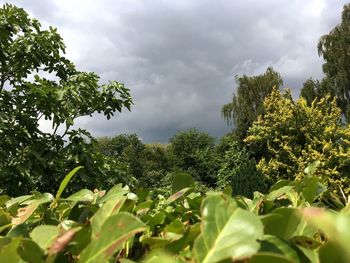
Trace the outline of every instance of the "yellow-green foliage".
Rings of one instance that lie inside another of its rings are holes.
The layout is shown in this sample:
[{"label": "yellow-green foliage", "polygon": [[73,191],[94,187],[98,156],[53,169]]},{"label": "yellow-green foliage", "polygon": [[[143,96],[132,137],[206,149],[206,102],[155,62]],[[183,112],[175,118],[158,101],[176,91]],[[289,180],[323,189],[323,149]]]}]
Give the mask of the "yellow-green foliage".
[{"label": "yellow-green foliage", "polygon": [[314,175],[321,177],[323,181],[329,185],[333,191],[350,193],[349,185],[350,179],[350,126],[344,127],[341,122],[341,110],[336,106],[336,102],[328,96],[317,101],[314,101],[311,106],[307,106],[306,100],[302,98],[296,101],[293,100],[289,90],[282,94],[276,88],[264,101],[265,114],[257,119],[249,130],[248,135],[245,142],[262,157],[257,166],[272,182],[282,179],[295,179],[300,180],[304,175],[304,169],[311,163],[318,160],[320,164],[314,171]]}]

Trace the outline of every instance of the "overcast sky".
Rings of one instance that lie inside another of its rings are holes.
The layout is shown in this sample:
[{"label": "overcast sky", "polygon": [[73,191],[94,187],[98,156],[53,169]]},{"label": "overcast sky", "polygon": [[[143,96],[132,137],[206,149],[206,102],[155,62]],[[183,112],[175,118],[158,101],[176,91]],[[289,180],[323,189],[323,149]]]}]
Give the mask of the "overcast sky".
[{"label": "overcast sky", "polygon": [[57,27],[67,46],[67,57],[75,63],[79,69],[98,73],[101,77],[101,82],[116,80],[125,84],[130,89],[135,104],[130,112],[125,111],[108,121],[102,116],[97,115],[91,118],[81,118],[75,123],[80,127],[88,129],[94,136],[111,136],[122,133],[136,133],[146,142],[165,142],[179,130],[195,127],[216,137],[221,136],[229,131],[220,113],[222,105],[230,101],[236,87],[234,77],[238,74],[254,75],[263,73],[269,65],[282,74],[285,86],[292,89],[294,96],[298,96],[302,83],[309,77],[322,79],[322,59],[318,57],[317,43],[320,36],[327,33],[339,22],[342,8],[348,1],[336,0],[214,0],[178,0],[174,1],[138,0],[57,0],[53,1],[43,0],[24,1],[6,1],[22,7],[45,26],[51,25]]}]

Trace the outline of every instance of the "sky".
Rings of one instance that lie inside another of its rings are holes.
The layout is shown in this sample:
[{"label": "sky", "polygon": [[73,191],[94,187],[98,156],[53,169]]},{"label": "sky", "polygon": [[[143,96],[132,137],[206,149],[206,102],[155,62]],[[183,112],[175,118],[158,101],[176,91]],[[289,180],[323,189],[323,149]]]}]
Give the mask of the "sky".
[{"label": "sky", "polygon": [[[340,22],[340,17],[343,6],[348,1],[336,0],[215,0],[178,0],[174,1],[148,0],[51,0],[16,0],[7,2],[24,8],[31,16],[37,18],[44,27],[52,26],[57,27],[67,47],[66,55],[80,70],[96,72],[101,78],[101,84],[113,80],[123,83],[129,88],[134,102],[130,113],[126,110],[109,120],[102,115],[95,114],[91,117],[82,117],[76,120],[75,126],[89,130],[93,136],[113,136],[123,133],[135,133],[145,142],[165,142],[180,130],[196,128],[218,138],[229,132],[231,128],[227,126],[221,115],[221,107],[230,101],[236,89],[235,75],[255,75],[263,73],[269,65],[280,73],[284,81],[284,86],[292,90],[294,97],[297,97],[304,81],[309,78],[322,79],[322,59],[318,56],[317,43],[320,37],[328,32]],[[43,131],[49,129],[50,123],[41,123]]]}]

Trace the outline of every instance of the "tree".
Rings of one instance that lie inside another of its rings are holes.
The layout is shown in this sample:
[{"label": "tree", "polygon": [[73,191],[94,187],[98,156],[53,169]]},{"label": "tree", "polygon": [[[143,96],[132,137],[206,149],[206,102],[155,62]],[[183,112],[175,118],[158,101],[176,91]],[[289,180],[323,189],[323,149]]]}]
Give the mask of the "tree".
[{"label": "tree", "polygon": [[97,147],[101,153],[112,158],[127,167],[128,174],[138,179],[143,176],[142,157],[145,145],[139,138],[136,134],[121,134],[110,138],[106,137],[98,138],[97,140],[98,142]]},{"label": "tree", "polygon": [[321,97],[321,88],[320,83],[318,80],[314,80],[311,78],[308,79],[308,80],[303,83],[303,88],[301,89],[300,96],[304,98],[307,102],[308,106],[310,106],[314,100],[320,97]]},{"label": "tree", "polygon": [[146,144],[142,156],[143,169],[145,172],[150,171],[160,171],[167,172],[170,170],[170,166],[168,152],[168,145],[166,144],[154,143],[152,144]]},{"label": "tree", "polygon": [[[54,183],[49,184],[53,190],[61,178],[71,168],[69,164],[63,169],[69,147],[65,146],[64,136],[68,135],[68,145],[73,146],[77,136],[85,134],[70,130],[76,118],[91,115],[95,112],[102,113],[109,119],[117,111],[121,111],[123,107],[130,109],[132,102],[128,91],[123,84],[113,81],[105,85],[98,85],[99,78],[96,74],[78,71],[72,62],[64,57],[65,46],[60,36],[55,28],[42,29],[38,20],[30,18],[24,10],[13,5],[5,4],[0,9],[0,141],[0,175],[3,183],[1,187],[11,193],[20,192],[27,192],[36,188],[42,182],[46,180]],[[39,120],[43,118],[52,121],[53,133],[44,133],[39,128]],[[79,156],[71,157],[76,160],[70,165],[84,164]],[[58,134],[58,128],[65,125],[65,130],[62,134]],[[86,168],[85,173],[89,174]]]},{"label": "tree", "polygon": [[170,157],[174,166],[181,171],[190,173],[193,178],[209,186],[214,186],[216,182],[216,178],[218,167],[218,157],[215,151],[215,139],[206,133],[204,132],[200,132],[195,129],[188,130],[179,132],[170,139],[169,152]]},{"label": "tree", "polygon": [[245,137],[247,130],[256,119],[258,115],[263,114],[263,100],[271,91],[274,86],[278,87],[282,86],[283,82],[278,72],[274,71],[272,67],[269,67],[264,74],[256,76],[236,76],[237,90],[236,94],[234,94],[231,102],[222,107],[222,115],[229,125],[234,125],[236,132],[241,139]]},{"label": "tree", "polygon": [[322,85],[328,92],[336,97],[338,106],[342,111],[347,121],[350,121],[350,3],[344,6],[342,13],[341,23],[331,30],[329,34],[322,36],[318,44],[318,53],[324,58],[325,62],[323,65],[323,71],[325,76],[322,82]]},{"label": "tree", "polygon": [[221,165],[220,169],[218,173],[218,185],[221,189],[225,189],[228,185],[232,187],[232,193],[235,195],[242,195],[247,197],[252,198],[255,191],[259,191],[264,193],[267,190],[265,180],[261,172],[257,170],[255,160],[251,157],[251,153],[247,149],[246,147],[242,146],[236,141],[232,141],[229,145],[229,147],[224,156],[224,159]]},{"label": "tree", "polygon": [[320,164],[314,172],[314,176],[318,176],[333,190],[337,192],[345,191],[346,195],[350,193],[349,185],[350,181],[350,127],[343,127],[341,121],[341,111],[336,105],[336,100],[331,100],[329,96],[316,100],[309,107],[304,97],[295,102],[288,91],[282,95],[276,88],[264,101],[265,114],[257,119],[249,130],[248,135],[245,141],[249,147],[255,154],[255,156],[260,156],[259,162],[257,166],[271,184],[281,179],[300,180],[305,176],[304,169],[312,163],[317,162]]}]

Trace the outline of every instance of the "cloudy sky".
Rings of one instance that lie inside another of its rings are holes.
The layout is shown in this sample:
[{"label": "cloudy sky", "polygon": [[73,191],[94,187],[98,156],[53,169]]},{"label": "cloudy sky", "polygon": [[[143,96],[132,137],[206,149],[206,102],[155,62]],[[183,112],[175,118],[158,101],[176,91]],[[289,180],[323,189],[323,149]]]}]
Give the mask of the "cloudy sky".
[{"label": "cloudy sky", "polygon": [[94,136],[111,136],[122,133],[136,133],[146,142],[165,142],[178,131],[194,127],[218,138],[230,130],[221,117],[220,110],[222,105],[229,102],[236,87],[234,77],[238,74],[254,75],[263,73],[270,64],[283,76],[285,86],[293,89],[293,94],[297,96],[304,81],[309,77],[322,78],[322,59],[318,57],[316,45],[320,36],[329,32],[340,20],[340,15],[343,5],[348,1],[338,0],[216,0],[179,0],[173,1],[143,0],[39,0],[23,1],[8,1],[24,8],[33,16],[39,19],[44,26],[51,25],[58,28],[67,46],[67,57],[73,61],[79,69],[98,73],[101,77],[101,82],[116,80],[125,84],[130,89],[135,104],[130,112],[125,111],[108,121],[102,116],[97,115],[91,118],[81,118],[76,122],[77,126],[90,130]]}]

